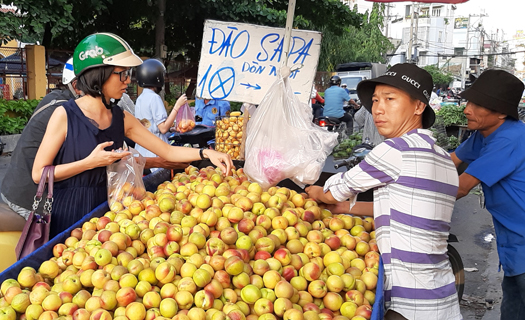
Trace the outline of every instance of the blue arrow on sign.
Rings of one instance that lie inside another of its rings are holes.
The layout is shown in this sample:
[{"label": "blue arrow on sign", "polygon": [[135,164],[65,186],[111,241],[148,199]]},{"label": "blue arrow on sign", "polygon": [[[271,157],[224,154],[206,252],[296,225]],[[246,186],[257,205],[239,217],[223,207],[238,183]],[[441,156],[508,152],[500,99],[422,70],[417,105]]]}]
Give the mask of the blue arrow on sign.
[{"label": "blue arrow on sign", "polygon": [[253,88],[255,90],[260,90],[261,88],[261,86],[257,84],[253,85],[244,83],[241,83],[241,85],[246,86],[248,88]]}]

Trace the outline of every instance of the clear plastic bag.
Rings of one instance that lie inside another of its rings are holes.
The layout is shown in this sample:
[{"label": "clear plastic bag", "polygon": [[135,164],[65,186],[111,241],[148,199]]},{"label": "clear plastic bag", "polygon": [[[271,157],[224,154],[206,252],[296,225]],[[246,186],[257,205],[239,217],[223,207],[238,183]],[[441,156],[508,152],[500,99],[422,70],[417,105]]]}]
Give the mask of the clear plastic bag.
[{"label": "clear plastic bag", "polygon": [[[134,200],[141,200],[145,197],[146,192],[142,178],[146,160],[139,152],[132,148],[128,148],[131,154],[112,164],[107,166],[107,177],[108,203],[110,207],[116,202],[121,202],[126,208]],[[125,152],[122,150],[117,150],[114,152]]]},{"label": "clear plastic bag", "polygon": [[264,188],[274,186],[283,179],[289,178],[301,187],[314,183],[318,180],[326,159],[337,143],[337,134],[326,131],[313,124],[311,108],[306,104],[299,101],[291,87],[287,77],[278,75],[278,79],[268,91],[248,124],[247,133],[244,171],[251,180],[260,184]]},{"label": "clear plastic bag", "polygon": [[175,131],[182,133],[190,131],[195,127],[195,114],[193,109],[186,103],[179,110],[177,114],[176,119]]}]

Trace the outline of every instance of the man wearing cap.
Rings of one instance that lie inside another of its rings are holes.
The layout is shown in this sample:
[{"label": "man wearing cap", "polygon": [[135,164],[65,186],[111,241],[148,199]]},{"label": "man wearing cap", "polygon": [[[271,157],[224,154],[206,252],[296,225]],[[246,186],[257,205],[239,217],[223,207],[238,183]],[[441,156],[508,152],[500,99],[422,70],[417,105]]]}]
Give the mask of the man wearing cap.
[{"label": "man wearing cap", "polygon": [[462,93],[462,97],[468,100],[464,113],[468,121],[468,130],[475,130],[469,139],[460,145],[452,155],[452,159],[457,167],[464,161],[469,166],[459,177],[458,199],[468,194],[473,187],[481,183],[486,201],[486,207],[493,217],[500,263],[504,271],[504,278],[502,283],[503,297],[501,308],[501,319],[525,319],[525,139],[525,124],[518,120],[517,108],[524,89],[524,84],[517,78],[504,70],[487,70],[481,74],[471,87]]},{"label": "man wearing cap", "polygon": [[373,214],[375,221],[377,242],[382,256],[385,270],[385,319],[461,319],[454,277],[447,253],[447,241],[453,209],[458,188],[458,178],[455,166],[448,153],[437,145],[429,128],[435,121],[434,111],[428,105],[433,83],[429,73],[413,64],[396,64],[384,75],[377,78],[360,82],[357,92],[365,108],[371,112],[379,132],[386,140],[375,147],[359,165],[342,174],[337,174],[328,179],[323,188],[314,186],[307,188],[309,196],[323,203],[334,204],[332,213],[348,212],[363,215],[363,203],[354,206],[357,194],[374,188]]}]

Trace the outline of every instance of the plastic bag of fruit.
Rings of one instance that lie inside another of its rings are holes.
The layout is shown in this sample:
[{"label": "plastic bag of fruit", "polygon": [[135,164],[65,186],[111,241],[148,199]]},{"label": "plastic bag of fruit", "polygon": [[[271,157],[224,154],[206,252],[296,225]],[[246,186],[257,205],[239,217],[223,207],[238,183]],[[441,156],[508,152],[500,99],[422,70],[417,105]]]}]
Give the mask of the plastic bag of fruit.
[{"label": "plastic bag of fruit", "polygon": [[193,109],[186,103],[179,110],[176,117],[176,124],[175,129],[177,132],[184,133],[193,130],[195,126],[195,114]]},{"label": "plastic bag of fruit", "polygon": [[[128,148],[131,154],[112,164],[107,166],[107,178],[108,200],[109,208],[116,202],[121,202],[126,208],[133,200],[141,200],[145,197],[146,193],[145,187],[142,178],[146,160],[139,152],[132,148]],[[117,150],[114,152],[123,152],[123,150]]]},{"label": "plastic bag of fruit", "polygon": [[312,184],[318,180],[326,159],[333,149],[337,142],[337,134],[326,131],[313,124],[311,108],[297,98],[288,80],[289,71],[287,67],[268,91],[248,124],[247,131],[244,171],[252,181],[257,182],[265,188],[275,185],[282,180],[288,178],[303,188],[305,184]]}]

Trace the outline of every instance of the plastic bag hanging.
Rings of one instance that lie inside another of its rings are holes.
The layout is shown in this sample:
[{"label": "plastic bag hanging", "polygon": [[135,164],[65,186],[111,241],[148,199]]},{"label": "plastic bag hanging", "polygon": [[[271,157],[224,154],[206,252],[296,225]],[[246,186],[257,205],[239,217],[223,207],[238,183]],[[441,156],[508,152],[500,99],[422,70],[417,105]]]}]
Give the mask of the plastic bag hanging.
[{"label": "plastic bag hanging", "polygon": [[184,133],[193,130],[195,126],[195,114],[193,109],[189,107],[189,106],[186,102],[179,110],[176,116],[176,124],[175,129],[177,132]]},{"label": "plastic bag hanging", "polygon": [[301,187],[307,184],[313,184],[318,180],[326,159],[333,149],[337,142],[337,134],[328,132],[313,124],[311,108],[306,103],[301,103],[295,95],[287,78],[279,74],[278,78],[268,91],[248,124],[246,146],[246,158],[244,171],[252,181],[257,182],[265,188],[275,185],[284,179],[289,178]]},{"label": "plastic bag hanging", "polygon": [[[107,166],[107,179],[108,203],[110,207],[116,202],[121,202],[126,208],[134,200],[141,200],[145,197],[146,192],[142,178],[146,159],[141,156],[139,152],[132,148],[128,148],[131,154],[114,163]],[[121,150],[117,150],[114,152],[124,152]]]}]

